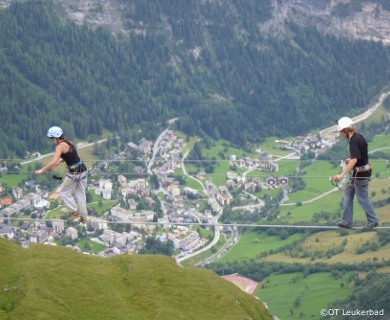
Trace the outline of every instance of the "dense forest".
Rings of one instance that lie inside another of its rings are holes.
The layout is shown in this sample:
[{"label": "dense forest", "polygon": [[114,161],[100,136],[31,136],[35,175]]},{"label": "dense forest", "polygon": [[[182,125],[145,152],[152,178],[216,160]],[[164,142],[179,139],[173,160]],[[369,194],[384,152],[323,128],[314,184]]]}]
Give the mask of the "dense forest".
[{"label": "dense forest", "polygon": [[312,129],[333,124],[335,119],[343,115],[351,116],[366,107],[369,101],[389,83],[390,49],[380,43],[343,39],[321,34],[313,29],[305,29],[293,24],[288,25],[290,37],[274,38],[261,32],[259,26],[271,17],[271,0],[234,0],[221,2],[195,1],[147,1],[135,0],[123,10],[123,17],[130,36],[116,35],[102,28],[91,30],[87,25],[79,26],[63,18],[58,7],[50,1],[13,2],[9,8],[0,10],[0,158],[23,157],[26,151],[49,151],[52,147],[44,137],[48,126],[60,125],[69,139],[99,136],[105,128],[120,135],[126,141],[137,141],[143,137],[154,139],[160,131],[156,125],[173,117],[181,117],[176,126],[190,135],[198,134],[224,138],[245,147],[248,143],[260,141],[266,137],[304,134]]}]

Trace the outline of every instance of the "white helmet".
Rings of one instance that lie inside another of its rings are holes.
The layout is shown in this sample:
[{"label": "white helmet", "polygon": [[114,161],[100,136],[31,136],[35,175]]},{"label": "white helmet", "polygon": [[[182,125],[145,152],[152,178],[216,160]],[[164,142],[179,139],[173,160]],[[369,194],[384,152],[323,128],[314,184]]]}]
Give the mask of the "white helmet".
[{"label": "white helmet", "polygon": [[352,126],[353,122],[350,118],[346,117],[344,117],[337,121],[337,127],[338,131],[340,131],[344,129],[348,128]]},{"label": "white helmet", "polygon": [[48,131],[47,136],[47,137],[52,138],[52,137],[57,138],[61,137],[63,135],[63,131],[60,127],[56,126],[51,127]]}]

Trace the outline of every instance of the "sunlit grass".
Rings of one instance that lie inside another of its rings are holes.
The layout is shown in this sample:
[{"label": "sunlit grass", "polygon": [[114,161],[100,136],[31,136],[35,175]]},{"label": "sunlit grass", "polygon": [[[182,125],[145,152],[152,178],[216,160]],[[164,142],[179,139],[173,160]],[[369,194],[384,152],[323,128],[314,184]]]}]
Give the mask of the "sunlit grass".
[{"label": "sunlit grass", "polygon": [[[389,139],[390,134],[386,134],[386,135],[375,136],[373,140],[369,142],[369,152],[372,152],[378,149],[385,148],[390,148]],[[380,151],[382,150],[377,150]]]},{"label": "sunlit grass", "polygon": [[302,264],[323,262],[329,264],[343,263],[352,264],[356,264],[364,262],[372,262],[376,259],[380,261],[390,259],[390,244],[378,248],[377,251],[368,250],[362,254],[357,254],[357,249],[362,246],[367,242],[379,244],[378,240],[378,236],[375,231],[362,233],[357,231],[352,230],[348,232],[348,235],[342,236],[336,231],[329,230],[327,231],[316,233],[310,236],[301,244],[304,250],[314,253],[316,251],[322,251],[326,252],[329,249],[339,247],[341,246],[343,241],[347,241],[344,252],[334,255],[329,258],[325,256],[322,258],[316,258],[312,261],[310,257],[303,258],[299,257],[293,257],[284,253],[285,252],[269,255],[262,260],[267,261],[290,263],[302,263]]},{"label": "sunlit grass", "polygon": [[10,186],[8,187],[12,187],[17,186],[21,184],[23,180],[27,180],[29,176],[31,176],[32,175],[27,173],[15,174],[9,174],[1,173],[0,176],[0,184]]},{"label": "sunlit grass", "polygon": [[[259,149],[261,149],[261,152],[265,152],[269,155],[276,157],[286,156],[287,155],[293,153],[291,150],[283,150],[283,145],[279,143],[275,142],[275,140],[280,140],[280,138],[274,137],[267,137],[265,141],[259,145]],[[291,140],[291,137],[286,137],[288,138],[284,138],[284,140]]]},{"label": "sunlit grass", "polygon": [[328,302],[346,298],[352,293],[353,288],[349,286],[348,279],[352,273],[346,273],[340,278],[336,279],[329,273],[317,273],[304,277],[302,273],[290,273],[292,274],[272,275],[262,282],[263,286],[254,293],[258,297],[268,305],[271,312],[281,319],[290,319],[294,318],[311,319],[318,319],[321,309],[326,308]]},{"label": "sunlit grass", "polygon": [[228,252],[222,257],[217,261],[220,262],[246,261],[248,260],[255,259],[255,260],[259,259],[260,253],[271,250],[274,250],[278,248],[291,243],[302,238],[303,234],[298,233],[293,235],[289,237],[285,240],[281,240],[279,236],[268,236],[266,232],[256,232],[250,231],[242,234],[238,243]]},{"label": "sunlit grass", "polygon": [[140,319],[168,319],[273,319],[261,302],[241,290],[233,284],[221,278],[211,271],[201,268],[185,268],[177,265],[175,259],[159,255],[122,255],[111,258],[105,258],[89,255],[84,255],[67,248],[33,244],[25,250],[20,245],[0,238],[0,246],[2,254],[2,262],[0,266],[0,318],[17,320],[22,319],[119,319]]}]

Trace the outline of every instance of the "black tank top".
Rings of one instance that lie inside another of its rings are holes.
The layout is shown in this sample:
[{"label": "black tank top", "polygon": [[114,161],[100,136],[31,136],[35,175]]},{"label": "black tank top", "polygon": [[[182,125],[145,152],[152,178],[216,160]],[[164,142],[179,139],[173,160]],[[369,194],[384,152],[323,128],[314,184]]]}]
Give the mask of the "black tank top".
[{"label": "black tank top", "polygon": [[81,160],[78,155],[76,149],[72,149],[65,153],[63,153],[61,154],[61,158],[65,161],[68,167],[70,167],[74,165],[81,164]]}]

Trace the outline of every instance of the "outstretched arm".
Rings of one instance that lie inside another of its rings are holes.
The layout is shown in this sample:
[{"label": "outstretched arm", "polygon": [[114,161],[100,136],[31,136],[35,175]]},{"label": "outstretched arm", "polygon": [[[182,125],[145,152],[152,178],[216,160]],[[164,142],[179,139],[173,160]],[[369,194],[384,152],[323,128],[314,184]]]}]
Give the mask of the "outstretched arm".
[{"label": "outstretched arm", "polygon": [[41,169],[36,171],[35,172],[36,175],[39,175],[47,171],[49,171],[53,169],[62,162],[63,162],[63,159],[61,158],[62,150],[62,146],[61,148],[59,144],[56,148],[55,154],[54,155],[51,161]]}]

